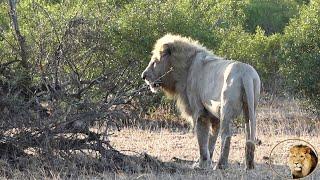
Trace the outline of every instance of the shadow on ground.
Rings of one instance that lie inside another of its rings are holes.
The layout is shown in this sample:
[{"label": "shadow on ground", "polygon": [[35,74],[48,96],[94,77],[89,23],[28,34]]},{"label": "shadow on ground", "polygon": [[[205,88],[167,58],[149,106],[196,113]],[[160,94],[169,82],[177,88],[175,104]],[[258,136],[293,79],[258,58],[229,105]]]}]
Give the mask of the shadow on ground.
[{"label": "shadow on ground", "polygon": [[[153,177],[157,179],[159,178],[164,179],[169,178],[178,179],[187,177],[191,179],[197,177],[197,179],[205,178],[210,177],[210,178],[227,179],[281,179],[270,169],[268,164],[256,164],[256,168],[253,170],[246,171],[243,164],[231,162],[228,169],[222,170],[215,170],[211,169],[207,170],[196,169],[192,168],[193,161],[186,160],[175,158],[168,162],[163,162],[158,159],[147,154],[146,153],[132,156],[122,154],[118,152],[110,159],[106,158],[105,160],[112,162],[109,167],[110,172],[121,172],[131,176],[129,177],[136,176],[145,179],[149,179]],[[283,169],[288,168],[285,166],[279,166],[276,168]]]},{"label": "shadow on ground", "polygon": [[[273,168],[277,169],[277,172],[283,173],[281,177],[272,170],[267,162],[265,164],[259,163],[255,163],[255,169],[251,170],[245,170],[245,165],[241,163],[234,162],[230,162],[228,169],[222,170],[215,170],[211,169],[207,170],[193,169],[192,167],[193,161],[175,158],[168,162],[163,162],[156,158],[144,153],[144,154],[137,155],[133,156],[125,155],[121,154],[116,155],[117,158],[113,160],[114,164],[118,170],[124,172],[131,177],[138,177],[144,179],[182,179],[180,178],[189,179],[204,179],[208,178],[212,179],[290,179],[290,175],[288,173],[288,167],[285,165],[273,165]],[[312,174],[304,179],[318,179],[320,176],[319,167]],[[115,170],[109,169],[113,172]]]},{"label": "shadow on ground", "polygon": [[[38,165],[40,167],[33,166],[30,160],[22,160],[20,163],[28,166],[20,166],[19,171],[24,172],[32,172],[33,177],[49,177],[53,178],[52,174],[58,174],[62,179],[67,178],[84,178],[84,174],[89,178],[98,177],[104,179],[110,179],[110,174],[112,174],[113,179],[189,179],[267,179],[283,179],[270,169],[269,164],[256,163],[255,169],[247,171],[245,169],[244,164],[231,161],[228,168],[224,170],[215,170],[211,169],[207,170],[192,169],[193,161],[175,158],[167,162],[162,161],[145,153],[133,155],[126,155],[116,150],[108,150],[99,157],[88,159],[80,156],[72,160],[72,166],[66,166],[66,160],[60,159],[55,159],[56,166],[52,164],[43,164],[43,161],[34,161],[33,163]],[[8,171],[4,172],[4,166],[1,167],[1,176],[11,178],[18,177],[13,173],[17,171],[8,172]],[[319,168],[317,168],[314,173],[305,179],[318,179],[320,176]],[[287,167],[284,165],[275,165],[274,167],[280,172],[286,172]],[[40,171],[42,167],[48,171],[35,176],[36,170]],[[33,167],[37,169],[27,169]]]}]

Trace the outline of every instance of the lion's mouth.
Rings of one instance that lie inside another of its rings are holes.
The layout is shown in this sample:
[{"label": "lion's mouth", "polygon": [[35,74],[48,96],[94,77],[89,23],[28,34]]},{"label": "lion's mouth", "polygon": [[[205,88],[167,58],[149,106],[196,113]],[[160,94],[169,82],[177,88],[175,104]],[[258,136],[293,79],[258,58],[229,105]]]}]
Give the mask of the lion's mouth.
[{"label": "lion's mouth", "polygon": [[302,171],[302,167],[301,164],[297,164],[296,166],[295,164],[294,170],[297,171]]},{"label": "lion's mouth", "polygon": [[156,92],[160,89],[162,82],[161,80],[160,80],[153,82],[146,80],[145,81],[149,86],[151,91],[155,93]]},{"label": "lion's mouth", "polygon": [[300,167],[295,167],[294,170],[297,171],[301,171],[303,169]]}]

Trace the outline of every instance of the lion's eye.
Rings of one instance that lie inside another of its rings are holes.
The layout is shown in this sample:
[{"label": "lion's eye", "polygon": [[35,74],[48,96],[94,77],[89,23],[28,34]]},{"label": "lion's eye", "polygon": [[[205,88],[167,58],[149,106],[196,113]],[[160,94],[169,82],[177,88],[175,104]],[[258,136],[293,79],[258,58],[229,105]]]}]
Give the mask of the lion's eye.
[{"label": "lion's eye", "polygon": [[153,62],[153,67],[155,68],[157,64],[156,62]]}]

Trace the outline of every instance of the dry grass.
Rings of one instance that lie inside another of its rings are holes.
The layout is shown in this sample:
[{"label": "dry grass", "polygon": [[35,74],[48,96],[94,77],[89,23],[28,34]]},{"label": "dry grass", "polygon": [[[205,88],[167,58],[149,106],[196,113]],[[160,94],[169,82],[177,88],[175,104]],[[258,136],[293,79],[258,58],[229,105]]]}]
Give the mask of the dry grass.
[{"label": "dry grass", "polygon": [[[196,139],[193,134],[188,125],[177,119],[171,123],[165,118],[174,116],[165,115],[161,119],[161,113],[156,112],[150,116],[158,120],[144,121],[139,120],[120,131],[111,128],[108,133],[111,134],[109,139],[113,147],[123,154],[112,154],[115,156],[106,160],[102,158],[95,152],[78,152],[78,155],[72,160],[57,159],[53,161],[49,161],[35,157],[28,159],[23,159],[19,160],[19,166],[13,167],[10,160],[0,160],[0,174],[3,178],[20,179],[25,179],[26,177],[30,179],[281,179],[270,168],[269,162],[270,158],[269,156],[272,149],[276,144],[286,139],[295,138],[303,139],[311,143],[319,153],[320,149],[320,134],[318,133],[320,128],[320,122],[319,117],[301,108],[300,102],[290,99],[273,99],[271,96],[261,100],[261,104],[257,110],[258,114],[257,118],[258,124],[259,138],[263,143],[256,147],[256,169],[249,171],[245,171],[244,162],[244,133],[241,124],[241,118],[236,121],[233,125],[234,134],[231,141],[231,150],[229,160],[231,166],[227,169],[222,171],[218,170],[194,170],[191,165],[198,159],[198,147]],[[273,167],[288,176],[288,168],[285,161],[278,161]],[[219,155],[220,147],[220,139],[218,139],[213,161],[216,162]],[[318,167],[315,172],[306,179],[318,179],[320,176],[320,171]],[[270,160],[274,160],[272,156]]]},{"label": "dry grass", "polygon": [[[165,162],[172,162],[176,159],[183,159],[184,161],[179,163],[191,168],[191,164],[197,160],[198,156],[198,147],[196,139],[192,133],[170,132],[169,130],[163,129],[156,132],[136,129],[124,129],[120,132],[116,132],[111,138],[111,142],[116,149],[123,150],[124,153],[129,155],[143,153],[147,153]],[[244,134],[237,134],[232,137],[230,157],[230,168],[225,171],[208,171],[207,173],[190,171],[189,173],[174,174],[174,175],[167,174],[167,178],[178,178],[184,176],[189,178],[194,177],[198,174],[204,177],[211,177],[237,179],[253,178],[258,179],[278,179],[279,177],[270,169],[269,162],[269,156],[272,149],[276,144],[286,139],[297,138],[296,136],[288,135],[283,135],[279,136],[275,135],[265,135],[258,137],[262,140],[262,144],[256,148],[256,169],[247,173],[245,170],[244,161],[244,148],[245,143],[244,138]],[[316,149],[320,149],[320,136],[300,136],[300,138],[306,140],[315,146]],[[218,140],[213,160],[216,163],[220,150],[220,140]],[[284,172],[287,168],[285,161],[281,164],[276,164],[276,168]],[[320,172],[318,171],[310,177],[315,178],[320,176]],[[147,174],[148,178],[153,174]]]},{"label": "dry grass", "polygon": [[[305,109],[301,108],[301,102],[293,99],[277,98],[270,96],[266,96],[261,100],[259,108],[257,110],[257,115],[259,138],[263,143],[256,148],[256,169],[248,172],[244,171],[244,134],[240,119],[233,125],[234,133],[231,144],[230,161],[230,168],[224,171],[197,172],[190,170],[189,173],[167,174],[149,174],[141,175],[149,179],[179,179],[183,178],[190,179],[208,178],[235,179],[281,179],[275,172],[271,170],[269,162],[270,158],[274,161],[273,157],[269,157],[272,149],[280,142],[287,139],[294,139],[298,138],[307,141],[313,145],[318,152],[320,149],[320,136],[319,132],[320,128],[320,120],[318,116]],[[144,129],[130,128],[126,128],[119,132],[115,132],[111,139],[112,145],[126,154],[133,155],[143,153],[147,153],[165,162],[174,162],[176,158],[185,160],[182,164],[188,167],[198,159],[198,147],[196,139],[191,131],[184,130],[178,131],[174,131],[165,128],[156,130],[152,129],[148,130]],[[286,164],[286,158],[281,162],[278,160],[276,164],[272,164],[273,168],[284,176],[289,177],[289,170]],[[218,140],[213,160],[216,163],[220,150],[220,140]],[[320,171],[316,170],[308,179],[317,179],[320,175]],[[280,154],[286,154],[285,150],[278,147],[276,150]],[[273,155],[278,153],[273,152]]]},{"label": "dry grass", "polygon": [[278,98],[270,96],[264,96],[264,98],[261,98],[259,106],[257,110],[257,114],[258,128],[260,133],[268,135],[268,134],[283,135],[293,135],[297,136],[306,135],[318,135],[320,128],[320,118],[316,113],[312,113],[311,109],[302,108],[305,102],[300,101],[290,98]]}]

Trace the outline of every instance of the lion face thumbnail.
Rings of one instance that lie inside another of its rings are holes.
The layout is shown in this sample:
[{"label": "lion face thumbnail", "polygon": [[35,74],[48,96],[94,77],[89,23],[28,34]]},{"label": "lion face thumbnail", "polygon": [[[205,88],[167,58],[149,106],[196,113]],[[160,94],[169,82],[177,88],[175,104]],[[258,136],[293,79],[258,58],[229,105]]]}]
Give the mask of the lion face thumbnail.
[{"label": "lion face thumbnail", "polygon": [[314,168],[315,168],[316,164],[316,157],[312,151],[312,150],[310,147],[302,145],[298,145],[290,148],[290,151],[288,163],[289,166],[291,171],[294,178],[297,177],[297,178],[304,177],[311,173]]}]

